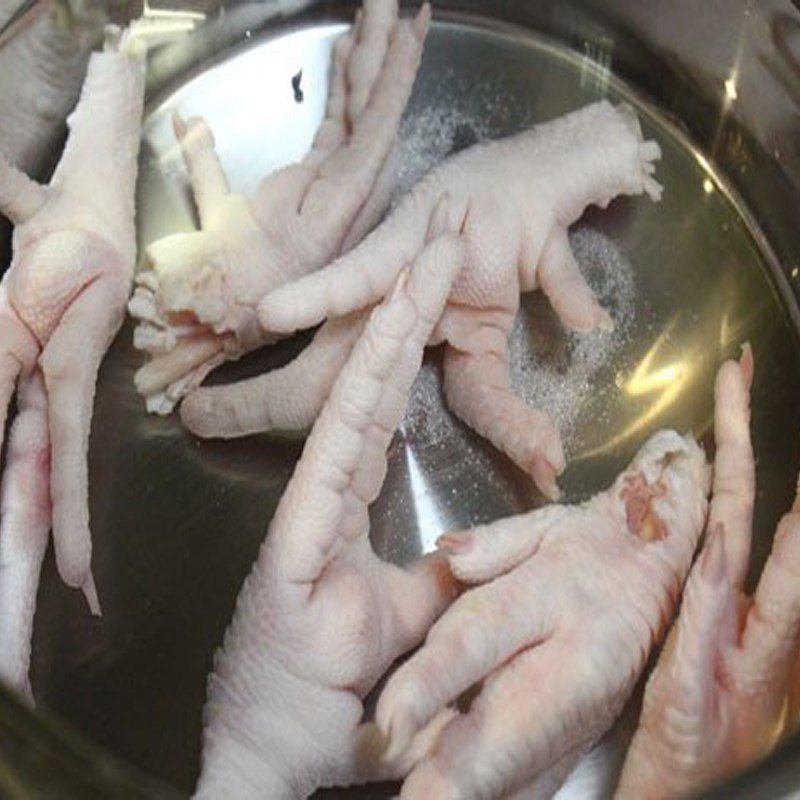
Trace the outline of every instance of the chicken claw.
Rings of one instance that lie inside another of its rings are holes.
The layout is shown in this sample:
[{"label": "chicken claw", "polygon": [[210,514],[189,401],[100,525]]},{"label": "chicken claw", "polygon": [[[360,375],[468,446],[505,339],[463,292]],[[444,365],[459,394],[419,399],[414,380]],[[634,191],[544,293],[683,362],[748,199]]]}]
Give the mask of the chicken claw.
[{"label": "chicken claw", "polygon": [[[442,195],[449,195],[451,212],[446,228],[461,235],[468,247],[464,269],[453,289],[435,340],[445,340],[444,387],[450,409],[527,471],[547,496],[557,496],[556,477],[566,466],[559,436],[547,415],[528,406],[509,391],[508,337],[522,292],[542,288],[566,327],[581,331],[613,325],[583,277],[568,244],[567,229],[591,203],[605,207],[616,195],[645,193],[657,201],[662,189],[652,176],[660,151],[657,143],[644,140],[633,109],[602,101],[508,139],[476,146],[450,159],[427,175],[385,222],[354,249],[333,264],[294,283],[273,290],[259,304],[259,317],[266,332],[286,334],[368,306],[378,301],[391,286],[402,266],[420,251],[433,214]],[[272,404],[276,400],[266,393],[253,402]],[[188,422],[190,429],[201,427],[196,417]]]},{"label": "chicken claw", "polygon": [[647,686],[640,722],[626,759],[616,797],[621,798],[671,798],[691,796],[766,754],[792,723],[788,710],[790,691],[794,682],[800,632],[800,498],[778,524],[771,554],[752,598],[744,595],[744,583],[749,562],[756,483],[754,458],[749,434],[752,357],[747,347],[740,363],[727,362],[717,378],[716,432],[718,452],[707,541],[687,581],[683,607]]},{"label": "chicken claw", "polygon": [[100,610],[91,570],[91,547],[87,495],[87,454],[96,376],[101,360],[122,321],[135,263],[134,199],[144,89],[145,45],[127,32],[108,27],[104,52],[92,54],[80,99],[68,121],[69,136],[61,159],[48,186],[38,185],[0,156],[0,211],[15,224],[12,262],[0,285],[0,446],[7,408],[17,387],[19,413],[13,424],[3,480],[0,537],[0,677],[25,689],[31,627],[38,574],[51,520],[59,572],[68,585],[82,589],[94,614]]},{"label": "chicken claw", "polygon": [[651,438],[611,488],[578,507],[552,506],[474,529],[442,536],[438,544],[459,580],[478,585],[461,596],[431,629],[422,648],[393,674],[378,701],[375,721],[388,740],[387,756],[392,759],[404,752],[415,733],[472,686],[483,683],[468,712],[456,716],[442,731],[430,757],[418,765],[403,784],[402,798],[503,798],[527,786],[525,797],[551,797],[577,760],[615,722],[673,611],[705,520],[710,474],[702,451],[691,437],[664,430]]},{"label": "chicken claw", "polygon": [[421,364],[423,348],[438,318],[463,257],[460,239],[445,233],[427,244],[410,272],[402,275],[391,297],[373,312],[310,434],[302,456],[280,502],[255,565],[238,598],[235,614],[210,677],[198,797],[290,798],[307,796],[316,788],[404,774],[435,740],[437,731],[450,720],[450,711],[436,718],[405,756],[387,766],[378,757],[383,743],[372,724],[362,724],[363,699],[394,659],[417,644],[454,595],[454,584],[442,556],[427,557],[406,570],[379,560],[369,542],[368,505],[377,497],[387,469],[385,451],[402,416],[411,384]]},{"label": "chicken claw", "polygon": [[[182,150],[201,223],[200,231],[170,235],[153,243],[145,250],[152,269],[140,273],[128,310],[140,320],[133,343],[150,357],[135,377],[136,388],[146,399],[148,410],[166,415],[218,365],[275,340],[258,325],[256,302],[274,287],[321,267],[362,237],[386,206],[393,183],[391,156],[398,124],[412,89],[430,17],[430,8],[425,4],[414,20],[398,20],[397,0],[366,0],[352,30],[335,42],[327,111],[307,158],[266,177],[252,197],[231,191],[209,128],[203,119],[174,117],[174,130]],[[246,408],[253,384],[244,383],[215,390],[222,400]],[[323,351],[333,338],[346,342],[345,357],[358,333],[340,324],[313,345]],[[333,379],[324,379],[324,399]],[[197,408],[186,413],[189,420],[197,415]]]}]

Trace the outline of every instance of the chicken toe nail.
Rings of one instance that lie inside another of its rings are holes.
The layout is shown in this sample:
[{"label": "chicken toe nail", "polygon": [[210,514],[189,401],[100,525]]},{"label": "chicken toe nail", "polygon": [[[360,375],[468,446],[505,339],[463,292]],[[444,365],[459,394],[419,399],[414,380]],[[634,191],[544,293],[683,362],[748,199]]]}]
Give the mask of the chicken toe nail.
[{"label": "chicken toe nail", "polygon": [[81,588],[91,613],[94,617],[102,617],[102,612],[95,582],[93,576],[90,574]]},{"label": "chicken toe nail", "polygon": [[740,358],[740,364],[745,383],[748,390],[751,388],[754,371],[754,360],[752,348],[749,342],[747,342],[742,346],[742,350]]},{"label": "chicken toe nail", "polygon": [[550,461],[545,457],[539,453],[534,455],[530,471],[536,485],[539,489],[548,499],[557,500],[560,496],[560,490],[556,481],[556,477],[559,473]]},{"label": "chicken toe nail", "polygon": [[424,40],[431,20],[432,14],[430,3],[425,2],[421,7],[414,20],[414,30],[417,36],[420,41]]},{"label": "chicken toe nail", "polygon": [[597,328],[607,332],[614,332],[615,324],[613,319],[607,310],[599,306],[598,307],[598,315]]},{"label": "chicken toe nail", "polygon": [[436,545],[439,550],[449,554],[462,554],[466,552],[471,548],[474,538],[470,531],[462,531],[458,532],[453,532],[445,533],[436,540]]},{"label": "chicken toe nail", "polygon": [[394,288],[388,302],[394,302],[404,291],[409,277],[410,271],[408,267],[405,267],[400,273],[395,283]]},{"label": "chicken toe nail", "polygon": [[378,728],[386,738],[387,745],[383,755],[383,760],[390,763],[398,759],[407,751],[418,729],[413,711],[413,695],[414,685],[410,683],[404,683],[399,691],[383,695],[376,714],[376,721]]},{"label": "chicken toe nail", "polygon": [[172,119],[173,130],[176,138],[180,140],[184,138],[188,130],[188,124],[177,109],[173,114]]},{"label": "chicken toe nail", "polygon": [[704,549],[699,567],[702,575],[710,583],[719,583],[727,575],[727,559],[725,549],[725,533],[723,524],[718,524],[710,535],[708,546]]}]

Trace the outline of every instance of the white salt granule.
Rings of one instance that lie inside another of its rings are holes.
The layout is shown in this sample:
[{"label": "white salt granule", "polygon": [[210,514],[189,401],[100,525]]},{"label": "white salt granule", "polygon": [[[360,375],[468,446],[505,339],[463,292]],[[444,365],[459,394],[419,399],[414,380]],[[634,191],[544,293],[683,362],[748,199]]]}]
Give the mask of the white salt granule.
[{"label": "white salt granule", "polygon": [[517,96],[509,93],[502,76],[491,78],[483,76],[478,84],[473,77],[453,68],[445,68],[436,70],[435,76],[426,75],[426,99],[424,107],[417,109],[412,106],[402,119],[399,131],[399,153],[401,166],[396,197],[402,196],[429,170],[450,155],[475,144],[511,133],[528,120]]},{"label": "white salt granule", "polygon": [[584,274],[604,307],[610,312],[615,324],[614,331],[596,331],[580,334],[562,329],[561,333],[566,342],[566,363],[559,363],[535,343],[536,332],[529,315],[524,308],[518,314],[509,339],[512,390],[530,404],[548,412],[560,432],[567,450],[575,432],[574,427],[584,402],[595,389],[592,378],[627,339],[635,314],[635,285],[631,266],[607,237],[589,227],[580,227],[569,236],[572,248]]}]

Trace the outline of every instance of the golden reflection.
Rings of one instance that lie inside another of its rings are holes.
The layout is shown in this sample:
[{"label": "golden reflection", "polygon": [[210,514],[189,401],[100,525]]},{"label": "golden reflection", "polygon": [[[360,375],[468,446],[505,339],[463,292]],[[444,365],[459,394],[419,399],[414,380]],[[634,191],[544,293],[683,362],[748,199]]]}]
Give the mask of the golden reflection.
[{"label": "golden reflection", "polygon": [[680,363],[673,364],[651,373],[642,370],[644,361],[624,387],[625,391],[630,395],[637,396],[650,393],[668,386],[675,381],[680,381],[686,366]]},{"label": "golden reflection", "polygon": [[741,29],[736,52],[727,78],[723,82],[723,90],[720,116],[710,153],[714,158],[722,142],[720,137],[725,127],[725,123],[732,106],[738,98],[738,84],[741,64],[748,47],[748,43],[751,8],[755,3],[751,0],[743,10]]},{"label": "golden reflection", "polygon": [[662,366],[659,361],[678,322],[676,317],[661,333],[628,379],[622,383],[621,390],[634,399],[659,392],[658,397],[646,410],[619,433],[595,448],[580,454],[574,461],[588,459],[612,449],[645,429],[680,396],[690,379],[692,371],[693,356],[691,352],[685,354],[682,359]]},{"label": "golden reflection", "polygon": [[723,357],[736,356],[739,348],[754,335],[765,312],[763,299],[753,302],[743,302],[735,274],[725,268],[710,288],[704,308],[693,312],[677,313],[652,342],[633,370],[616,370],[614,383],[621,396],[613,401],[610,426],[591,425],[584,450],[571,454],[570,462],[579,462],[611,453],[622,444],[646,433],[656,424],[670,424],[662,416],[667,412],[674,418],[684,418],[688,413],[695,435],[702,436],[713,422],[713,393],[714,377]]},{"label": "golden reflection", "polygon": [[162,8],[150,8],[149,1],[145,0],[142,16],[132,23],[131,27],[137,35],[146,40],[151,48],[163,43],[170,41],[176,36],[188,33],[194,30],[206,17],[205,13],[188,10]]},{"label": "golden reflection", "polygon": [[725,93],[727,101],[732,102],[736,100],[738,96],[736,85],[736,76],[735,72],[728,78],[724,82]]},{"label": "golden reflection", "polygon": [[720,346],[724,348],[725,346],[733,341],[735,337],[735,328],[731,325],[728,312],[727,311],[722,314],[720,322],[719,340]]},{"label": "golden reflection", "polygon": [[700,166],[704,173],[708,176],[715,174],[714,168],[711,162],[700,151],[696,151],[692,154],[694,158]]}]

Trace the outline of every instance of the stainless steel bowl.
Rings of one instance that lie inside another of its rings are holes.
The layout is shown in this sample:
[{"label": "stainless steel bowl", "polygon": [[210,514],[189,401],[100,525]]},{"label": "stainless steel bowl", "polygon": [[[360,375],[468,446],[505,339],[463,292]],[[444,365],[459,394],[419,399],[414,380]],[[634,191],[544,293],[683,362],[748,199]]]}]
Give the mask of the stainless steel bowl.
[{"label": "stainless steel bowl", "polygon": [[[778,517],[789,505],[800,460],[800,312],[797,301],[800,248],[800,13],[787,2],[729,0],[640,2],[441,0],[402,132],[405,188],[429,163],[478,139],[502,135],[604,96],[631,102],[665,151],[658,173],[667,190],[660,205],[625,199],[586,214],[572,233],[584,267],[620,321],[615,336],[586,345],[566,335],[543,300],[527,297],[514,337],[515,386],[524,395],[547,404],[564,427],[571,462],[562,484],[569,502],[604,487],[650,432],[665,425],[692,430],[708,442],[714,373],[721,360],[749,340],[757,357],[753,422],[759,484],[752,575],[760,573]],[[128,324],[116,340],[101,370],[91,443],[90,482],[95,574],[105,613],[101,621],[89,618],[81,598],[61,585],[49,552],[37,601],[32,675],[39,708],[34,714],[0,691],[0,793],[15,796],[155,796],[189,792],[196,778],[206,674],[278,499],[300,453],[300,441],[263,436],[221,443],[195,441],[172,419],[149,418],[131,384],[138,361]],[[265,172],[302,155],[323,112],[329,45],[355,5],[295,1],[218,4],[202,1],[169,7],[186,13],[169,23],[187,30],[152,52],[138,202],[140,244],[195,224],[183,173],[167,121],[174,107],[209,117],[234,186],[251,187]],[[402,428],[393,442],[385,488],[371,512],[374,545],[381,554],[401,564],[425,550],[443,529],[480,522],[541,503],[526,477],[446,413],[439,390],[437,353],[429,352]],[[57,3],[19,9],[0,36],[0,148],[7,114],[20,114],[24,82],[6,68],[32,29],[52,17],[60,26],[52,48],[65,63],[45,116],[17,158],[43,176],[54,161],[98,20],[138,14],[130,5],[68,8]],[[800,784],[800,740],[791,739],[763,764],[718,790],[719,797],[781,797]],[[596,757],[562,790],[564,798],[608,796],[637,709],[635,700]],[[299,337],[222,369],[215,381],[253,373],[287,361],[308,339]],[[320,797],[388,797],[393,787],[368,787]],[[303,102],[296,102],[290,79],[302,69]],[[0,252],[7,253],[7,231],[2,231]]]}]

